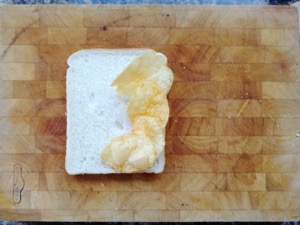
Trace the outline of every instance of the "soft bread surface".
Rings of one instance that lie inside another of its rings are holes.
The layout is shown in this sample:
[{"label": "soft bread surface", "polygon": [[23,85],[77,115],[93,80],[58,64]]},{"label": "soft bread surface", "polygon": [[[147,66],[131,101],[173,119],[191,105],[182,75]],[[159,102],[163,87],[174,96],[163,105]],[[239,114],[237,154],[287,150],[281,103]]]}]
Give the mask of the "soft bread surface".
[{"label": "soft bread surface", "polygon": [[[119,50],[97,49],[91,50],[82,50],[75,53],[69,57],[68,62],[69,67],[67,71],[67,146],[65,166],[68,173],[73,175],[80,174],[98,174],[119,173],[102,162],[99,155],[110,140],[118,136],[128,133],[132,127],[131,123],[127,115],[126,110],[129,98],[125,95],[119,94],[115,91],[116,87],[110,86],[114,80],[132,61],[147,51],[146,49],[125,49]],[[154,173],[159,173],[163,171],[165,163],[165,154],[163,151],[153,166],[147,170],[141,172]]]}]

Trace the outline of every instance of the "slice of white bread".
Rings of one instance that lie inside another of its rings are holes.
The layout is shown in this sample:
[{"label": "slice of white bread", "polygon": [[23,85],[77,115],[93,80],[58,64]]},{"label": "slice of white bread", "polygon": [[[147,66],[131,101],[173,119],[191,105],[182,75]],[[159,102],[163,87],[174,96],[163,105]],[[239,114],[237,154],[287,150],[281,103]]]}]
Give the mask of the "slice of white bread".
[{"label": "slice of white bread", "polygon": [[[111,85],[115,78],[135,59],[147,51],[147,49],[118,49],[114,50],[106,49],[94,49],[90,50],[82,50],[75,53],[69,57],[68,62],[66,93],[67,93],[67,144],[65,166],[67,173],[72,175],[81,174],[100,174],[119,173],[101,161],[100,156],[101,152],[111,139],[129,132],[132,126],[126,112],[129,97],[117,93],[115,87]],[[149,173],[161,173],[165,165],[165,153],[162,152],[152,167],[142,172]]]}]

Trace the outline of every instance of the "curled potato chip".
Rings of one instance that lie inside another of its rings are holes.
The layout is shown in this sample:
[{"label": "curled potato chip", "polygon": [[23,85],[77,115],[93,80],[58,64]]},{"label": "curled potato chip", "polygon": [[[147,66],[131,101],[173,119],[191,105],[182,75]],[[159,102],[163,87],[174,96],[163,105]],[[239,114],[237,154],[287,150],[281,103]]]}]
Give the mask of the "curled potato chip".
[{"label": "curled potato chip", "polygon": [[131,97],[127,109],[128,116],[133,124],[132,132],[115,138],[105,147],[101,154],[101,159],[109,166],[119,172],[124,173],[140,172],[149,168],[153,165],[155,161],[163,151],[165,146],[165,128],[169,115],[169,108],[166,94],[170,91],[173,80],[173,73],[167,66],[167,58],[162,54],[149,50],[129,64],[125,70],[116,78],[112,85],[117,87],[117,92],[127,95]]},{"label": "curled potato chip", "polygon": [[109,166],[119,172],[125,173],[129,173],[141,171],[146,169],[150,167],[154,164],[155,159],[155,152],[151,140],[146,136],[142,134],[134,134],[130,133],[115,138],[111,140],[111,141],[105,148],[101,154],[101,159]]},{"label": "curled potato chip", "polygon": [[167,67],[167,57],[162,54],[156,52],[152,50],[148,50],[148,51],[130,63],[122,73],[113,81],[112,86],[117,86],[117,92],[130,96],[131,96],[133,92],[138,85],[139,82],[146,79],[150,76],[160,71],[162,67]]},{"label": "curled potato chip", "polygon": [[127,112],[130,120],[133,123],[137,116],[147,116],[154,117],[157,121],[162,130],[164,128],[168,120],[169,114],[169,108],[167,99],[166,95],[160,87],[153,81],[149,80],[141,81],[140,84],[135,90],[128,105]]},{"label": "curled potato chip", "polygon": [[165,145],[165,139],[164,130],[162,130],[157,121],[155,118],[147,116],[138,116],[133,123],[132,132],[138,134],[143,134],[145,135],[152,141],[156,155],[156,159],[160,154],[162,152],[163,152]]},{"label": "curled potato chip", "polygon": [[149,77],[147,79],[155,81],[162,89],[166,94],[168,93],[172,85],[173,81],[173,74],[171,70],[171,69],[166,66],[164,67],[163,67],[157,72],[153,74]]}]

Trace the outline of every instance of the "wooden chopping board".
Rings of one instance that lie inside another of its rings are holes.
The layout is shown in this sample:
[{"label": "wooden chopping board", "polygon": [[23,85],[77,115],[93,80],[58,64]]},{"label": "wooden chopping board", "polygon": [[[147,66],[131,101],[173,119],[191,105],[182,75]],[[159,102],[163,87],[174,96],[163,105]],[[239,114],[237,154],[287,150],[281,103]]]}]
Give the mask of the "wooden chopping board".
[{"label": "wooden chopping board", "polygon": [[[257,221],[300,220],[300,66],[298,13],[295,7],[261,6],[198,6],[88,5],[55,5],[19,6],[1,6],[0,11],[0,169],[0,218],[6,220],[111,221]],[[167,129],[166,164],[165,172],[159,175],[144,174],[124,175],[98,175],[68,176],[64,169],[66,133],[66,98],[65,88],[66,60],[74,52],[82,48],[107,48],[150,47],[165,54],[175,75],[175,82],[168,96],[171,112]]]}]

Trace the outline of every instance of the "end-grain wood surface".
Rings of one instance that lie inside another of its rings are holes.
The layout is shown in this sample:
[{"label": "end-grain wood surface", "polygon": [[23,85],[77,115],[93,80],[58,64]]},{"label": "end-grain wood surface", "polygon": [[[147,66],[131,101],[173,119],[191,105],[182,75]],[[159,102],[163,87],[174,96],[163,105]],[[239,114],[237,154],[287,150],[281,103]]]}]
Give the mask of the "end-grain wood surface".
[{"label": "end-grain wood surface", "polygon": [[[257,221],[300,220],[300,60],[298,12],[295,7],[261,6],[242,6],[91,5],[38,5],[21,6],[1,6],[0,13],[0,218],[7,220],[109,221]],[[167,127],[166,162],[165,172],[158,175],[144,174],[122,175],[94,175],[72,176],[66,174],[64,166],[66,137],[66,101],[65,82],[68,57],[77,50],[89,48],[126,48],[143,47],[152,48],[165,54],[175,75],[175,81],[168,97],[171,110],[169,123]]]}]

